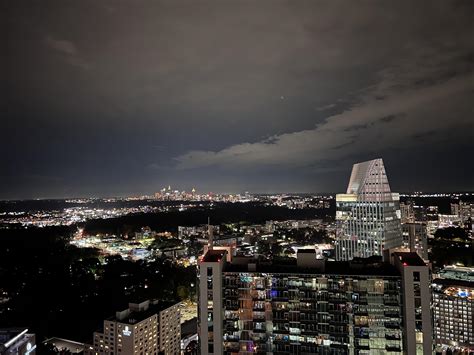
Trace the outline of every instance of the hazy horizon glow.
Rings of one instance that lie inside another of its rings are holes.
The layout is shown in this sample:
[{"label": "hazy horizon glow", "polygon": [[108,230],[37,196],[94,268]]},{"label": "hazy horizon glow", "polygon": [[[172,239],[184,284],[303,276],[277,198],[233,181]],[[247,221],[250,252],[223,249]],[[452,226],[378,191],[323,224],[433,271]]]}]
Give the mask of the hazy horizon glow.
[{"label": "hazy horizon glow", "polygon": [[20,0],[6,4],[7,30],[5,94],[0,101],[2,109],[0,199],[149,195],[168,185],[177,189],[235,193],[344,192],[353,163],[383,157],[392,191],[473,191],[474,112],[474,2],[467,1],[370,2],[316,1],[177,1],[134,2],[100,1],[65,2],[54,0],[32,2]]}]

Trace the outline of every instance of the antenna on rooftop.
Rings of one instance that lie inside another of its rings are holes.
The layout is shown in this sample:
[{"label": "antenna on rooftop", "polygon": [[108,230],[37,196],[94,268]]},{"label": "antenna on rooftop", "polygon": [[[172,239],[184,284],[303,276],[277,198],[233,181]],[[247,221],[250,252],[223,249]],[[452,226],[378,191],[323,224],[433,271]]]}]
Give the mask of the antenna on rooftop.
[{"label": "antenna on rooftop", "polygon": [[213,249],[213,228],[211,224],[210,223],[210,217],[208,217],[208,249],[211,250]]}]

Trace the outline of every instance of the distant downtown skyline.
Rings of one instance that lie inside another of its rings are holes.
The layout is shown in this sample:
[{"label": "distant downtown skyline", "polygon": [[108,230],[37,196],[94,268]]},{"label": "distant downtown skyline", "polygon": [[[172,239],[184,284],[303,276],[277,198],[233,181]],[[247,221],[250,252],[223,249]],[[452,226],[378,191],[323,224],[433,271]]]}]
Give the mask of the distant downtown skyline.
[{"label": "distant downtown skyline", "polygon": [[472,109],[474,81],[472,60],[474,31],[472,0],[364,3],[267,0],[224,2],[213,0],[191,3],[182,0],[143,2],[90,1],[72,2],[45,1],[37,3],[21,0],[6,3],[7,46],[0,140],[0,199],[19,199],[43,197],[146,195],[168,184],[214,192],[338,192],[345,186],[352,163],[383,157],[394,191],[474,191],[472,154],[474,150]]}]

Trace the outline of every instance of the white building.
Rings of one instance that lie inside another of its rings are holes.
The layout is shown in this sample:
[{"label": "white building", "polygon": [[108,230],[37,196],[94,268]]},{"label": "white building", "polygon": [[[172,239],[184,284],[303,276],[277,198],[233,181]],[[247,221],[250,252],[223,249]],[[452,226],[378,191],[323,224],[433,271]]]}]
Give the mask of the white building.
[{"label": "white building", "polygon": [[438,214],[438,228],[445,228],[454,226],[458,226],[460,224],[461,220],[460,216],[458,215]]},{"label": "white building", "polygon": [[375,255],[383,255],[383,250],[402,246],[402,237],[400,220],[401,216],[399,204],[399,194],[391,192],[382,159],[376,159],[370,161],[354,164],[346,194],[336,194],[336,219],[337,225],[335,247],[336,245],[336,260],[350,260],[356,257],[366,258]]}]

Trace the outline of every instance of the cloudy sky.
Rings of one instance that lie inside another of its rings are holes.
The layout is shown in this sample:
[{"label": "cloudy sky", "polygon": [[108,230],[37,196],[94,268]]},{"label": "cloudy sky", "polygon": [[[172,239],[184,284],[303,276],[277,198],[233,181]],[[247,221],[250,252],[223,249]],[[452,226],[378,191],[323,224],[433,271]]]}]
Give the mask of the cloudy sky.
[{"label": "cloudy sky", "polygon": [[346,188],[353,162],[383,157],[392,187],[395,191],[474,190],[474,1],[282,1],[278,0],[240,1],[106,1],[17,1],[6,3],[6,50],[2,51],[2,77],[0,148],[0,199],[78,196],[110,196],[151,193],[167,185],[180,189],[221,192],[343,192]]}]

